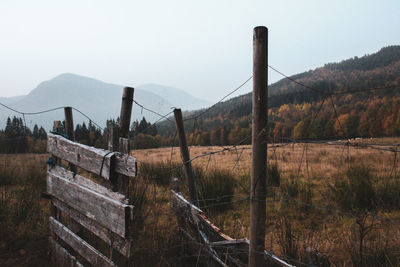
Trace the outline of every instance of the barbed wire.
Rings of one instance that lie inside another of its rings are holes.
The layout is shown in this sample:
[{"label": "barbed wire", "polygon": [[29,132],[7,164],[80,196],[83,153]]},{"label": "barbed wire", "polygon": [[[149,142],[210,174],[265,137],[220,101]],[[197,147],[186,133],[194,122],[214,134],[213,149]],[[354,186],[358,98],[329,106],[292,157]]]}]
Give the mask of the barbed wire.
[{"label": "barbed wire", "polygon": [[227,94],[223,97],[217,102],[208,108],[203,111],[202,111],[198,114],[191,117],[186,118],[182,121],[186,121],[196,119],[208,112],[215,107],[215,106],[223,101],[231,95],[237,91],[241,88],[254,77],[252,76],[251,76],[236,88]]}]

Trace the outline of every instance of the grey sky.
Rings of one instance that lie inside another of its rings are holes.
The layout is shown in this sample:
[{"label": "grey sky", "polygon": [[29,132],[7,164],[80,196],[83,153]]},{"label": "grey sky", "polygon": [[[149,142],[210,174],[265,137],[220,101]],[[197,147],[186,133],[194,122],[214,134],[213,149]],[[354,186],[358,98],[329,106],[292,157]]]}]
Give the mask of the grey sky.
[{"label": "grey sky", "polygon": [[[151,82],[180,88],[196,96],[214,101],[233,89],[252,74],[252,28],[262,24],[269,28],[269,63],[287,74],[293,74],[315,68],[326,63],[375,52],[386,45],[400,44],[400,0],[325,1],[321,0],[263,1],[204,0],[198,1],[153,1],[149,0],[133,1],[74,1],[37,0],[33,1],[0,0],[0,96],[10,96],[26,94],[44,80],[48,80],[61,73],[68,72],[84,75],[112,83],[134,86]],[[270,71],[270,83],[282,78]],[[251,91],[250,83],[237,94]]]}]

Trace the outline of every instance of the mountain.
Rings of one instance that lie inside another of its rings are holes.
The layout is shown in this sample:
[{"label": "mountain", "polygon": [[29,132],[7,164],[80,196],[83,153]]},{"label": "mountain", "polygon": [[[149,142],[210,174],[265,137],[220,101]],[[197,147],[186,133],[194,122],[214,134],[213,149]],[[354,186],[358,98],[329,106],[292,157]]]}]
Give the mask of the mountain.
[{"label": "mountain", "polygon": [[173,103],[177,107],[181,108],[183,110],[194,110],[206,107],[212,104],[211,102],[198,98],[194,97],[186,92],[182,90],[176,88],[170,87],[154,84],[148,83],[150,84],[146,84],[138,86],[137,89],[143,90],[149,92],[156,94],[164,99],[169,103]]},{"label": "mountain", "polygon": [[20,95],[22,96],[6,97],[0,97],[0,102],[7,105],[12,104],[16,102],[17,102],[25,97],[25,95]]},{"label": "mountain", "polygon": [[[318,68],[291,76],[290,79],[285,78],[268,86],[269,121],[268,125],[270,138],[278,139],[285,137],[300,139],[328,139],[332,138],[369,137],[400,135],[400,46],[388,46],[373,54],[349,59],[336,63],[330,63]],[[199,117],[196,126],[197,144],[215,144],[222,145],[236,143],[248,135],[251,131],[252,94],[248,93],[217,104]],[[158,124],[159,131],[164,137],[173,136],[175,131],[174,125],[166,121]],[[364,92],[345,93],[352,91],[358,91],[381,86],[399,86],[395,88],[380,90],[371,90]],[[190,120],[184,125],[188,133],[192,131],[194,123]],[[205,109],[184,113],[186,117],[202,113]],[[326,97],[326,93],[342,93],[331,97]],[[317,90],[309,90],[310,86]]]},{"label": "mountain", "polygon": [[[91,78],[69,73],[64,73],[50,80],[41,83],[27,95],[13,98],[2,98],[0,102],[6,104],[15,109],[24,112],[33,112],[50,109],[57,107],[70,106],[77,108],[103,127],[105,126],[106,119],[115,118],[119,116],[123,86],[107,83]],[[146,107],[155,111],[161,114],[165,114],[171,111],[170,107],[180,107],[185,110],[193,107],[198,108],[207,106],[208,103],[192,96],[178,89],[154,84],[146,84],[135,88],[134,96],[134,100]],[[26,115],[27,126],[31,127],[35,124],[42,125],[47,129],[51,129],[53,120],[62,120],[64,116],[63,110],[52,111],[52,112],[35,115]],[[132,114],[132,120],[141,119],[145,116],[148,121],[153,122],[160,117],[143,109],[134,104]],[[4,128],[6,118],[9,116],[19,115],[1,107],[0,114],[0,128]],[[87,123],[87,119],[77,112],[74,112],[74,122],[79,123],[83,121]],[[184,93],[184,99],[177,96]]]}]

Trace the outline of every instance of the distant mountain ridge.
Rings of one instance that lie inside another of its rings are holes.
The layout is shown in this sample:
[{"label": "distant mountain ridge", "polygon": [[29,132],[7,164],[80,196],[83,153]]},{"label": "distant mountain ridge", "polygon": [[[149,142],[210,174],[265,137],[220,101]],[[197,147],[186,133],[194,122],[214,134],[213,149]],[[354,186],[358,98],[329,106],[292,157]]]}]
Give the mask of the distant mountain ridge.
[{"label": "distant mountain ridge", "polygon": [[[52,79],[41,83],[26,96],[22,96],[10,98],[2,98],[1,102],[17,110],[24,112],[31,112],[49,109],[57,107],[70,106],[77,108],[103,127],[107,119],[113,118],[115,119],[119,116],[122,93],[123,86],[103,82],[99,80],[79,75],[68,73],[64,73],[59,75]],[[184,110],[191,109],[197,109],[209,105],[209,102],[192,96],[178,89],[155,84],[147,84],[135,87],[134,98],[140,104],[161,114],[165,114],[171,111],[171,107],[179,107]],[[31,116],[26,116],[27,125],[31,127],[35,124],[42,125],[48,130],[52,125],[52,120],[62,120],[64,115],[62,109],[54,112]],[[143,116],[149,121],[155,121],[160,117],[143,109],[134,104],[132,114],[132,120],[141,120]],[[4,128],[6,119],[9,116],[19,115],[0,106],[0,128]],[[74,115],[74,122],[79,123],[88,120],[79,114]],[[184,94],[184,102],[179,96]]]}]

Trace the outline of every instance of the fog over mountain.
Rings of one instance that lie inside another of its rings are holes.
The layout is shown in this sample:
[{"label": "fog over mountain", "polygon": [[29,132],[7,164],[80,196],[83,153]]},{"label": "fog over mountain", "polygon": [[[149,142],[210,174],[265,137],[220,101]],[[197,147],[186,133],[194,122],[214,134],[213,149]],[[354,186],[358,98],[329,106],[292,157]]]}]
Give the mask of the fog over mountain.
[{"label": "fog over mountain", "polygon": [[[69,73],[64,73],[50,80],[41,83],[26,96],[22,96],[6,98],[0,98],[0,102],[22,112],[33,112],[65,106],[71,106],[78,109],[86,114],[103,128],[107,119],[119,117],[123,86],[114,84],[107,83],[91,78]],[[187,110],[202,108],[207,106],[211,103],[197,98],[179,89],[156,84],[145,84],[140,86],[135,86],[134,99],[140,104],[161,114],[165,114],[171,111],[171,107],[177,107]],[[54,120],[61,120],[64,118],[63,109],[38,115],[26,115],[27,126],[31,127],[35,124],[44,126],[46,130],[50,129]],[[134,104],[132,114],[132,120],[141,119],[144,117],[152,123],[160,117],[143,109]],[[0,128],[4,128],[7,116],[22,116],[7,109],[0,107]],[[85,120],[88,123],[87,119],[77,112],[74,112],[74,123],[80,123]]]}]

